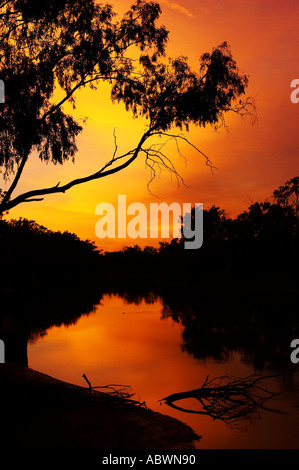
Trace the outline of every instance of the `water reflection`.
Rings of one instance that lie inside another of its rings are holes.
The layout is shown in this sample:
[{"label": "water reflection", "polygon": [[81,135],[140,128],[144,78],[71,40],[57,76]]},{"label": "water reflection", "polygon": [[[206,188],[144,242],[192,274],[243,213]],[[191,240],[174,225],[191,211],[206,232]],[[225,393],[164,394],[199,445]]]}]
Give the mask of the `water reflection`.
[{"label": "water reflection", "polygon": [[16,362],[24,365],[28,365],[28,356],[27,351],[28,343],[36,340],[44,336],[49,329],[54,326],[69,325],[75,324],[82,315],[88,315],[95,311],[95,307],[100,303],[103,295],[99,287],[89,283],[85,285],[82,281],[77,285],[70,285],[65,283],[59,287],[57,284],[54,288],[48,285],[41,286],[37,289],[31,288],[29,290],[14,292],[8,292],[2,296],[2,302],[0,316],[0,338],[5,342],[5,358],[6,362]]},{"label": "water reflection", "polygon": [[[268,438],[272,446],[283,446],[279,439],[284,435],[284,446],[291,445],[298,418],[294,393],[279,403],[275,401],[279,393],[299,389],[296,367],[290,360],[290,343],[298,334],[299,320],[296,314],[297,292],[219,289],[215,292],[206,288],[188,289],[157,288],[107,290],[101,289],[97,286],[77,286],[73,288],[49,289],[24,295],[18,300],[3,303],[0,316],[0,338],[5,340],[8,359],[28,364],[28,344],[30,344],[29,366],[60,379],[83,385],[82,373],[86,373],[93,385],[104,386],[110,383],[127,383],[137,394],[136,399],[143,401],[151,408],[185,421],[200,435],[210,438],[211,446],[230,446],[230,438],[220,425],[226,426],[225,420],[214,420],[212,405],[218,406],[220,402],[205,403],[204,415],[197,413],[198,396],[191,395],[180,403],[172,402],[176,409],[164,404],[160,405],[159,400],[170,395],[195,392],[208,374],[210,378],[229,375],[243,377],[258,371],[261,376],[281,374],[270,397],[273,402],[267,408],[289,412],[288,421],[280,421],[276,418],[264,418],[245,441],[239,440],[240,447],[256,445],[260,438],[264,447]],[[243,427],[257,413],[239,413],[238,427]],[[264,401],[258,401],[258,407],[252,406],[249,411],[259,410],[263,412]],[[272,392],[272,383],[264,389]],[[272,434],[275,430],[278,434],[275,440]],[[235,439],[232,447],[238,447]]]},{"label": "water reflection", "polygon": [[[143,302],[150,305],[159,300],[163,306],[161,318],[162,321],[169,317],[182,327],[182,351],[187,353],[200,360],[212,359],[224,363],[236,352],[240,353],[244,363],[251,364],[255,370],[280,372],[293,369],[290,360],[290,344],[293,338],[299,337],[298,298],[297,292],[254,290],[234,291],[233,287],[230,292],[218,288],[215,292],[204,289],[191,290],[155,289],[144,288],[143,290],[118,290],[117,294],[128,304],[139,305]],[[101,301],[104,293],[98,286],[82,285],[74,287],[64,287],[28,293],[13,301],[9,300],[2,302],[0,317],[0,336],[6,343],[6,361],[15,360],[27,364],[26,343],[44,335],[50,327],[75,324],[81,316],[90,314]],[[109,295],[115,295],[116,291],[109,290]]]},{"label": "water reflection", "polygon": [[299,332],[298,303],[298,292],[290,290],[251,289],[237,290],[232,289],[218,289],[206,291],[199,289],[186,292],[166,293],[163,296],[164,311],[163,318],[170,317],[183,327],[181,348],[198,359],[211,359],[222,362],[227,361],[234,352],[238,352],[245,363],[252,365],[255,370],[283,372],[290,369],[290,343],[293,338],[298,338]]}]

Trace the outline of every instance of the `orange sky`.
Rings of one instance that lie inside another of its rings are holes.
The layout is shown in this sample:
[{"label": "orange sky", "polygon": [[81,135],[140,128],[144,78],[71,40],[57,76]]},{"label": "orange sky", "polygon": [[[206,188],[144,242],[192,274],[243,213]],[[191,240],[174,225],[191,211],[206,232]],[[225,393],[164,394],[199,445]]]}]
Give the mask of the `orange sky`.
[{"label": "orange sky", "polygon": [[[238,117],[233,116],[227,120],[231,130],[230,135],[223,129],[216,134],[209,129],[191,128],[188,138],[208,155],[218,170],[213,175],[202,157],[185,144],[181,149],[188,163],[178,156],[173,145],[169,146],[168,151],[187,186],[178,188],[175,179],[165,172],[152,184],[152,192],[165,202],[202,202],[205,208],[215,203],[233,216],[246,209],[252,201],[260,201],[271,195],[274,189],[299,173],[297,142],[299,117],[299,104],[290,103],[291,80],[299,77],[298,49],[299,33],[298,28],[299,4],[298,0],[222,0],[182,1],[160,0],[163,13],[160,20],[170,32],[168,55],[173,56],[183,55],[188,56],[191,64],[196,68],[201,54],[226,41],[230,44],[233,55],[241,71],[250,76],[248,94],[256,97],[258,121],[254,126]],[[78,142],[78,152],[75,165],[69,163],[59,166],[42,164],[34,156],[24,171],[22,181],[14,195],[28,189],[39,188],[69,181],[75,177],[93,173],[112,156],[114,147],[113,132],[115,127],[120,152],[135,146],[143,132],[145,121],[133,121],[122,105],[110,104],[107,86],[101,86],[97,92],[84,90],[78,94],[76,115],[90,117]],[[23,204],[10,211],[9,217],[13,218],[24,217],[32,219],[53,230],[68,230],[76,233],[82,238],[89,238],[105,249],[117,249],[126,244],[139,243],[139,240],[98,240],[95,235],[95,225],[99,217],[95,215],[95,207],[102,202],[117,204],[118,193],[127,195],[128,204],[132,202],[159,202],[157,198],[149,193],[146,186],[150,176],[142,158],[131,166],[118,174],[74,188],[65,194],[47,196],[43,202]],[[119,0],[114,2],[116,11],[122,12],[133,2],[126,0]],[[154,244],[152,240],[148,240],[148,244]]]}]

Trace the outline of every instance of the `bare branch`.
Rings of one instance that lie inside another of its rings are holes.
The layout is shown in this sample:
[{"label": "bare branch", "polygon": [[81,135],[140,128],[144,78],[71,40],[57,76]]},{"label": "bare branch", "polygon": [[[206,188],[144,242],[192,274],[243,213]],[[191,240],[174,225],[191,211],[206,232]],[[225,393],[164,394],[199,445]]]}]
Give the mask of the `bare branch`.
[{"label": "bare branch", "polygon": [[237,114],[242,117],[249,117],[253,125],[257,120],[257,118],[255,100],[253,97],[249,96],[244,100],[240,100],[233,108],[229,108],[228,111],[231,111]]},{"label": "bare branch", "polygon": [[[206,163],[213,170],[213,166],[208,156],[206,155],[192,143],[183,134],[171,134],[163,132],[156,132],[153,128],[149,128],[142,136],[137,147],[120,156],[116,156],[118,148],[115,128],[113,132],[114,142],[114,149],[112,157],[101,169],[91,175],[73,180],[64,185],[60,186],[60,182],[54,186],[37,190],[31,190],[18,196],[11,200],[9,199],[19,180],[27,159],[24,157],[19,168],[16,176],[12,185],[0,204],[0,213],[9,210],[19,204],[25,202],[35,202],[44,200],[38,196],[42,196],[58,193],[63,193],[75,186],[83,183],[102,178],[120,171],[130,165],[138,156],[140,152],[146,154],[145,163],[151,172],[151,176],[147,186],[148,191],[152,194],[150,186],[157,175],[156,169],[161,173],[162,169],[166,169],[170,174],[175,176],[179,188],[181,184],[187,186],[183,178],[176,169],[172,161],[162,150],[170,140],[174,140],[178,151],[179,155],[182,156],[178,143],[179,138],[187,143],[205,157]],[[160,143],[153,143],[147,148],[143,148],[144,143],[151,137],[156,135],[163,135],[169,138],[164,142]],[[130,157],[123,163],[119,162],[127,158]],[[118,165],[110,168],[118,162]]]},{"label": "bare branch", "polygon": [[218,170],[217,169],[212,163],[209,157],[191,142],[182,134],[176,134],[178,135],[168,133],[166,132],[157,132],[156,134],[168,136],[176,140],[176,141],[179,139],[186,142],[206,159],[206,165],[210,167],[212,171],[212,173],[214,169]]},{"label": "bare branch", "polygon": [[[175,393],[161,400],[170,406],[178,410],[185,412],[210,416],[211,418],[221,420],[230,427],[238,428],[243,427],[245,422],[252,419],[257,413],[259,409],[280,413],[280,410],[265,407],[264,403],[269,399],[280,394],[268,390],[260,385],[262,382],[279,376],[259,376],[252,375],[244,378],[238,378],[227,376],[223,376],[208,380],[208,375],[202,386],[198,389],[179,393]],[[193,398],[201,405],[201,409],[189,409],[173,403],[187,398]]]},{"label": "bare branch", "polygon": [[116,154],[118,149],[116,137],[115,128],[114,129],[113,133],[114,139],[114,141],[115,147],[112,159],[112,161],[115,161]]},{"label": "bare branch", "polygon": [[[0,204],[0,213],[9,210],[19,204],[25,202],[37,201],[36,197],[51,194],[60,193],[64,193],[74,186],[105,177],[115,173],[129,166],[138,156],[142,148],[142,146],[149,136],[151,131],[149,129],[142,137],[137,147],[123,155],[115,158],[115,153],[112,159],[107,163],[98,171],[85,177],[73,180],[66,184],[61,186],[57,185],[52,187],[36,190],[32,190],[22,194],[11,200]],[[107,169],[116,162],[129,156],[131,157],[123,163],[113,168]]]}]

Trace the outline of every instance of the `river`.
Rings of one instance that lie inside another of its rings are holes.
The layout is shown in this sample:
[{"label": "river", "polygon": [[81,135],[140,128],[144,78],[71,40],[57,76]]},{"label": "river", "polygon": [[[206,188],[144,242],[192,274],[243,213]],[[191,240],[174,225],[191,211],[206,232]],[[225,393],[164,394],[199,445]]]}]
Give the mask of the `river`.
[{"label": "river", "polygon": [[[106,293],[90,313],[75,320],[73,324],[49,327],[43,334],[34,335],[28,344],[28,366],[62,380],[83,386],[87,385],[82,376],[84,372],[93,386],[103,386],[114,384],[130,386],[135,399],[145,403],[151,409],[177,418],[190,425],[201,438],[196,445],[204,449],[273,448],[299,448],[297,432],[299,417],[299,367],[290,362],[290,331],[294,331],[294,316],[287,321],[288,327],[273,326],[273,320],[268,318],[269,332],[265,330],[265,321],[240,307],[240,312],[234,312],[228,321],[226,311],[214,313],[210,311],[203,314],[190,308],[170,307],[160,295],[131,296],[126,294]],[[225,420],[212,418],[210,414],[198,414],[193,412],[200,409],[198,402],[194,397],[176,403],[192,412],[177,411],[160,400],[171,394],[200,388],[209,375],[209,380],[221,376],[247,377],[253,374],[265,376],[278,375],[266,381],[266,388],[278,393],[263,405],[271,410],[256,409],[249,420],[238,419],[237,426],[231,426]]]}]

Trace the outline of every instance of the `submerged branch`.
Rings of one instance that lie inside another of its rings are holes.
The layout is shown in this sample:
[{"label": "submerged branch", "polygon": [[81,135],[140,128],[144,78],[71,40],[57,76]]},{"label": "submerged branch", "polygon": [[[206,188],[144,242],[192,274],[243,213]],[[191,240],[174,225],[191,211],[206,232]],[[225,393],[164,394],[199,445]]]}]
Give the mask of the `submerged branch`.
[{"label": "submerged branch", "polygon": [[[185,412],[210,416],[212,418],[224,421],[230,427],[239,428],[244,426],[244,422],[253,419],[257,414],[260,409],[273,412],[282,413],[278,410],[264,407],[265,401],[279,395],[279,394],[266,389],[262,384],[266,380],[273,378],[278,376],[268,376],[260,377],[253,375],[243,378],[238,378],[227,376],[217,377],[211,380],[207,377],[205,381],[201,387],[194,390],[172,394],[162,399],[166,404],[178,410]],[[185,407],[176,405],[174,402],[189,398],[195,399],[200,406],[199,410],[192,409]]]}]

